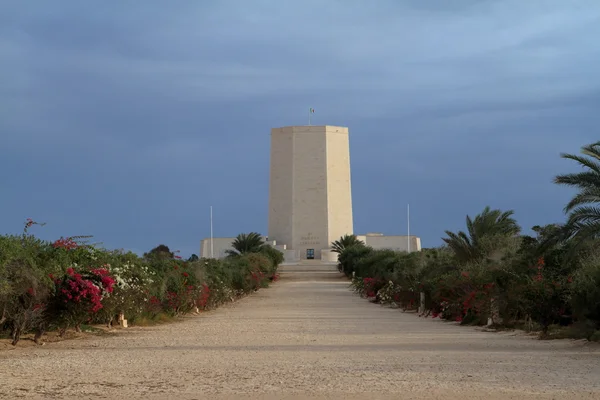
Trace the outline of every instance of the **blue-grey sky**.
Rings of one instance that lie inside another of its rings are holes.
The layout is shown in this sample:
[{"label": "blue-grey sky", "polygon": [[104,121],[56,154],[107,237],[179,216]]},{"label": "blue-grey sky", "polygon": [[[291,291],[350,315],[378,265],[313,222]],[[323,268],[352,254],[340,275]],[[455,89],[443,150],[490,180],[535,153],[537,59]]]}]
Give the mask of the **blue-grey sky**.
[{"label": "blue-grey sky", "polygon": [[144,252],[162,242],[186,255],[197,253],[200,239],[209,235],[209,206],[214,205],[214,236],[231,236],[252,230],[266,233],[270,127],[307,123],[307,108],[314,107],[313,123],[349,126],[350,138],[355,231],[406,234],[406,203],[411,203],[411,233],[421,236],[423,247],[440,245],[444,230],[464,229],[465,216],[478,213],[486,206],[514,210],[523,228],[564,220],[562,208],[573,192],[552,184],[554,174],[578,170],[576,165],[559,157],[560,152],[578,152],[581,146],[599,140],[600,108],[600,3],[596,0],[437,0],[335,0],[101,1],[0,1],[0,233],[19,233],[27,216],[48,224],[32,231],[44,238],[90,234],[107,247]]}]

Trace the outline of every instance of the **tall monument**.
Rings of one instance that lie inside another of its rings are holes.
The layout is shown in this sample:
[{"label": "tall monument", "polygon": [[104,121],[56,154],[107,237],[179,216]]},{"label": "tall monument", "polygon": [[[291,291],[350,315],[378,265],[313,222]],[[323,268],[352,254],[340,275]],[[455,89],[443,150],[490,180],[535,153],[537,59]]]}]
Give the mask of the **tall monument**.
[{"label": "tall monument", "polygon": [[321,259],[321,250],[329,249],[332,242],[344,235],[353,233],[353,226],[348,128],[332,126],[292,126],[271,129],[271,146],[268,239],[293,251],[298,259]]}]

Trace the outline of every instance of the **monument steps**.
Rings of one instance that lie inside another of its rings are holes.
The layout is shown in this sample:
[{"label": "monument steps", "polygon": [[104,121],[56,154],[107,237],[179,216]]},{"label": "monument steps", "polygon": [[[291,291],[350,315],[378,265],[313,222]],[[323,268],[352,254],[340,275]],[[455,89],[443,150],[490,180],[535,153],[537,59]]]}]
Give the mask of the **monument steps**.
[{"label": "monument steps", "polygon": [[299,273],[308,272],[315,273],[313,272],[330,273],[339,273],[338,268],[336,263],[331,263],[323,262],[320,260],[301,260],[294,263],[288,263],[281,265],[279,271],[283,273],[290,272]]}]

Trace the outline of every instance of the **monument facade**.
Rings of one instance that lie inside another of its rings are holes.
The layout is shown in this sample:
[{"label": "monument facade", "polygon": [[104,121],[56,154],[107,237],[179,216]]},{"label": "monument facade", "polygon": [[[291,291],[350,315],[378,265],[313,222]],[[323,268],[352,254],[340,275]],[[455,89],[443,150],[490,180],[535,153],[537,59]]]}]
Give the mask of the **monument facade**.
[{"label": "monument facade", "polygon": [[351,188],[349,139],[348,128],[335,126],[291,126],[271,129],[270,179],[268,225],[268,239],[294,253],[298,259],[321,259],[321,251],[326,251],[331,247],[331,243],[346,234],[353,234],[353,222]]},{"label": "monument facade", "polygon": [[[268,234],[263,237],[264,242],[283,252],[286,262],[294,262],[304,259],[319,259],[330,262],[337,262],[337,254],[331,251],[331,243],[348,234],[353,234],[353,217],[351,185],[349,138],[348,128],[335,126],[309,126],[274,127],[271,131],[270,171],[268,215]],[[421,251],[421,241],[417,236],[388,236],[381,233],[368,233],[364,235],[357,235],[358,239],[374,249],[390,249],[396,251]],[[232,245],[235,237],[221,237],[201,240],[200,257],[224,258]]]}]

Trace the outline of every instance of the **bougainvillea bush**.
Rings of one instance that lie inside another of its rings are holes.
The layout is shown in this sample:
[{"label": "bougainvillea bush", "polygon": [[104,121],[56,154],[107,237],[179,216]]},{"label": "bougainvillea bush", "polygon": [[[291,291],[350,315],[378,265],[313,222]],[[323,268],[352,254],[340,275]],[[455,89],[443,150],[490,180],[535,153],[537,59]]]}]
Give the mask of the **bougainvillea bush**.
[{"label": "bougainvillea bush", "polygon": [[116,323],[120,314],[133,324],[139,319],[155,319],[164,314],[171,316],[208,310],[264,287],[277,278],[277,268],[282,259],[281,253],[271,248],[260,248],[260,253],[239,254],[223,260],[192,258],[186,261],[162,244],[141,257],[130,252],[107,250],[88,243],[89,237],[62,237],[52,242],[40,240],[28,232],[35,225],[42,225],[28,218],[22,235],[0,236],[0,332],[11,336],[14,345],[24,333],[33,332],[37,343],[48,330],[56,330],[62,335],[68,329],[80,330],[83,324],[104,324],[111,326]]},{"label": "bougainvillea bush", "polygon": [[57,325],[63,334],[66,329],[72,326],[79,330],[82,323],[91,321],[94,315],[103,308],[103,299],[113,293],[115,281],[105,264],[104,268],[81,268],[77,266],[68,267],[62,276],[54,279],[55,284],[52,296],[48,298],[46,304],[42,305],[45,310],[47,323],[53,323]]}]

